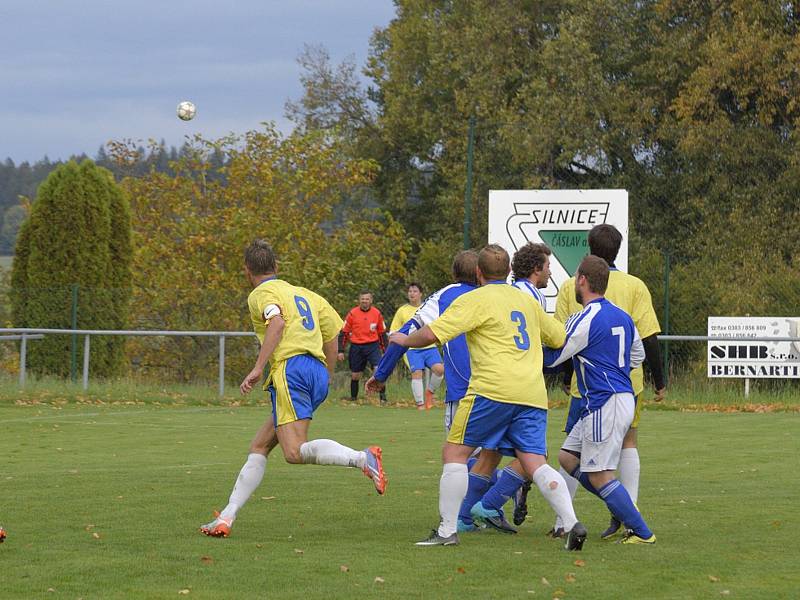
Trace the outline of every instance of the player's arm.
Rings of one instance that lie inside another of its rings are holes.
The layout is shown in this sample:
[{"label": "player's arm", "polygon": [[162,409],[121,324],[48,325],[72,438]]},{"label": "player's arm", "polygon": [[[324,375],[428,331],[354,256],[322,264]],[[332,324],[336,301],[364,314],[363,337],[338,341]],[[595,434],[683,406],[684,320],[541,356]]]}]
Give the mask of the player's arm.
[{"label": "player's arm", "polygon": [[266,366],[275,349],[279,344],[282,337],[285,326],[285,322],[277,305],[271,305],[265,308],[265,316],[269,312],[268,322],[263,342],[260,349],[255,365],[251,371],[242,382],[240,386],[240,393],[245,394],[250,392],[255,384],[260,380],[263,375]]},{"label": "player's arm", "polygon": [[645,359],[651,371],[656,392],[656,401],[662,400],[665,394],[665,383],[659,344],[656,336],[660,331],[660,326],[652,302],[652,298],[648,288],[640,279],[636,288],[636,295],[633,306],[632,316],[635,325],[641,336],[645,351]]},{"label": "player's arm", "polygon": [[445,343],[463,333],[473,330],[490,318],[491,309],[477,304],[481,299],[477,300],[469,294],[464,294],[455,300],[450,306],[446,312],[439,317],[407,336],[401,333],[391,334],[390,341],[410,348],[423,347],[428,345]]},{"label": "player's arm", "polygon": [[[409,349],[396,343],[392,343],[384,330],[383,335],[387,340],[384,353],[374,373],[368,380],[365,385],[367,391],[376,392],[383,390],[386,382],[396,366]],[[411,319],[402,326],[398,333],[408,335],[417,329],[414,319]]]},{"label": "player's arm", "polygon": [[634,326],[634,336],[630,353],[630,365],[631,369],[639,367],[645,359],[645,349],[641,338],[637,329]]},{"label": "player's arm", "polygon": [[345,319],[344,324],[338,336],[338,360],[344,360],[344,353],[352,326],[351,325],[351,313],[348,313]]},{"label": "player's arm", "polygon": [[330,379],[328,380],[331,381],[334,373],[338,357],[338,342],[337,337],[335,337],[323,343],[323,351],[326,361],[326,366],[328,370]]},{"label": "player's arm", "polygon": [[646,360],[653,378],[653,383],[656,393],[655,401],[660,401],[664,398],[666,390],[660,350],[660,346],[656,333],[641,340],[643,345]]},{"label": "player's arm", "polygon": [[566,338],[561,349],[554,349],[546,347],[543,348],[544,356],[544,365],[548,367],[554,367],[566,361],[576,354],[587,347],[589,339],[589,332],[591,320],[587,314],[580,313],[567,321]]},{"label": "player's arm", "polygon": [[427,325],[422,328],[410,334],[405,334],[399,331],[395,332],[390,335],[390,342],[407,348],[416,348],[428,346],[432,344],[438,344],[439,340],[429,325]]}]

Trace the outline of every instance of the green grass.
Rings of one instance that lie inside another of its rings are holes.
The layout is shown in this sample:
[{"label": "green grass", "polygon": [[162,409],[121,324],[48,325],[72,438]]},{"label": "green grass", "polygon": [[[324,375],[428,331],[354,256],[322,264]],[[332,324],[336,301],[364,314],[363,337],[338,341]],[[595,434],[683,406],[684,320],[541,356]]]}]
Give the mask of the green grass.
[{"label": "green grass", "polygon": [[[643,465],[640,505],[659,539],[655,547],[625,547],[596,540],[608,517],[599,500],[582,491],[576,499],[576,510],[591,532],[583,553],[568,553],[541,534],[551,526],[551,512],[533,491],[532,515],[516,537],[487,532],[462,536],[462,545],[452,548],[418,548],[411,545],[436,523],[442,425],[441,409],[422,414],[412,409],[338,405],[334,402],[319,409],[311,431],[315,437],[330,437],[357,448],[373,443],[382,444],[390,483],[386,496],[378,497],[360,472],[341,468],[287,465],[278,450],[270,457],[264,482],[243,510],[229,539],[209,539],[196,531],[225,501],[254,431],[266,415],[264,407],[50,404],[35,406],[0,405],[1,519],[10,537],[0,548],[2,598],[169,598],[189,589],[188,598],[588,598],[794,598],[800,583],[796,562],[800,481],[793,468],[800,450],[800,416],[792,413],[724,414],[647,411],[640,436]],[[549,441],[553,450],[561,440],[562,410],[552,413]]]}]

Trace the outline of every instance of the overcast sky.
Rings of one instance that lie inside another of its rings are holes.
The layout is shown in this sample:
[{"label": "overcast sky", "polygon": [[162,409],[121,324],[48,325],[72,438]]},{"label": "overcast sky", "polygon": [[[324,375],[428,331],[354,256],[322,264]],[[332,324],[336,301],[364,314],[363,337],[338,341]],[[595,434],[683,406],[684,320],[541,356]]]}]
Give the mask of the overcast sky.
[{"label": "overcast sky", "polygon": [[[354,54],[357,64],[363,66],[373,28],[386,26],[394,15],[392,0],[233,0],[226,2],[207,0],[108,0],[0,0],[0,160],[35,161],[47,156],[53,160],[84,152],[93,157],[101,145],[112,139],[165,139],[168,145],[180,145],[185,135],[199,132],[210,138],[256,128],[261,121],[276,121],[285,132],[290,128],[283,115],[285,100],[301,96],[296,58],[306,43],[326,46],[335,62]],[[197,106],[197,117],[189,123],[179,121],[174,110],[180,100],[192,100]]]}]

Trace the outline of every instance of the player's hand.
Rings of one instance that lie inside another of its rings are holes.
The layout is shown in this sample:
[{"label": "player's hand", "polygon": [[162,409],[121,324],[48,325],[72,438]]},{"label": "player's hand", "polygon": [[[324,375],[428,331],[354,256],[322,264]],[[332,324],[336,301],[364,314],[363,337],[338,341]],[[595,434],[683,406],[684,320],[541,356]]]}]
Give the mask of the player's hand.
[{"label": "player's hand", "polygon": [[337,354],[337,360],[341,362],[342,361],[344,361],[345,355],[344,357],[344,353],[341,352]]},{"label": "player's hand", "polygon": [[570,396],[571,388],[570,384],[566,383],[561,383],[560,387],[563,392],[568,396]]},{"label": "player's hand", "polygon": [[385,389],[385,383],[378,380],[373,376],[368,379],[365,385],[366,391],[373,393],[379,393]]},{"label": "player's hand", "polygon": [[660,402],[664,400],[666,395],[666,387],[660,389],[655,391],[654,402]]},{"label": "player's hand", "polygon": [[248,393],[252,390],[254,385],[261,379],[262,375],[261,370],[253,369],[244,379],[240,385],[240,391],[243,396]]},{"label": "player's hand", "polygon": [[406,347],[405,342],[408,337],[407,335],[399,332],[393,332],[389,337],[389,342],[394,343],[403,347]]}]

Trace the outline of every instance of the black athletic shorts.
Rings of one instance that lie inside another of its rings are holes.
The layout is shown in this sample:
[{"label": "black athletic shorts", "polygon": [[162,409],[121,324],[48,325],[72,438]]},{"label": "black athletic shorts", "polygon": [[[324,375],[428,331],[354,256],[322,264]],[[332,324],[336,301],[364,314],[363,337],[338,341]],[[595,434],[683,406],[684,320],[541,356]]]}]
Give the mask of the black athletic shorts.
[{"label": "black athletic shorts", "polygon": [[351,372],[363,372],[368,362],[373,368],[377,366],[381,358],[380,346],[378,341],[364,344],[357,344],[351,343],[349,351],[349,366]]}]

